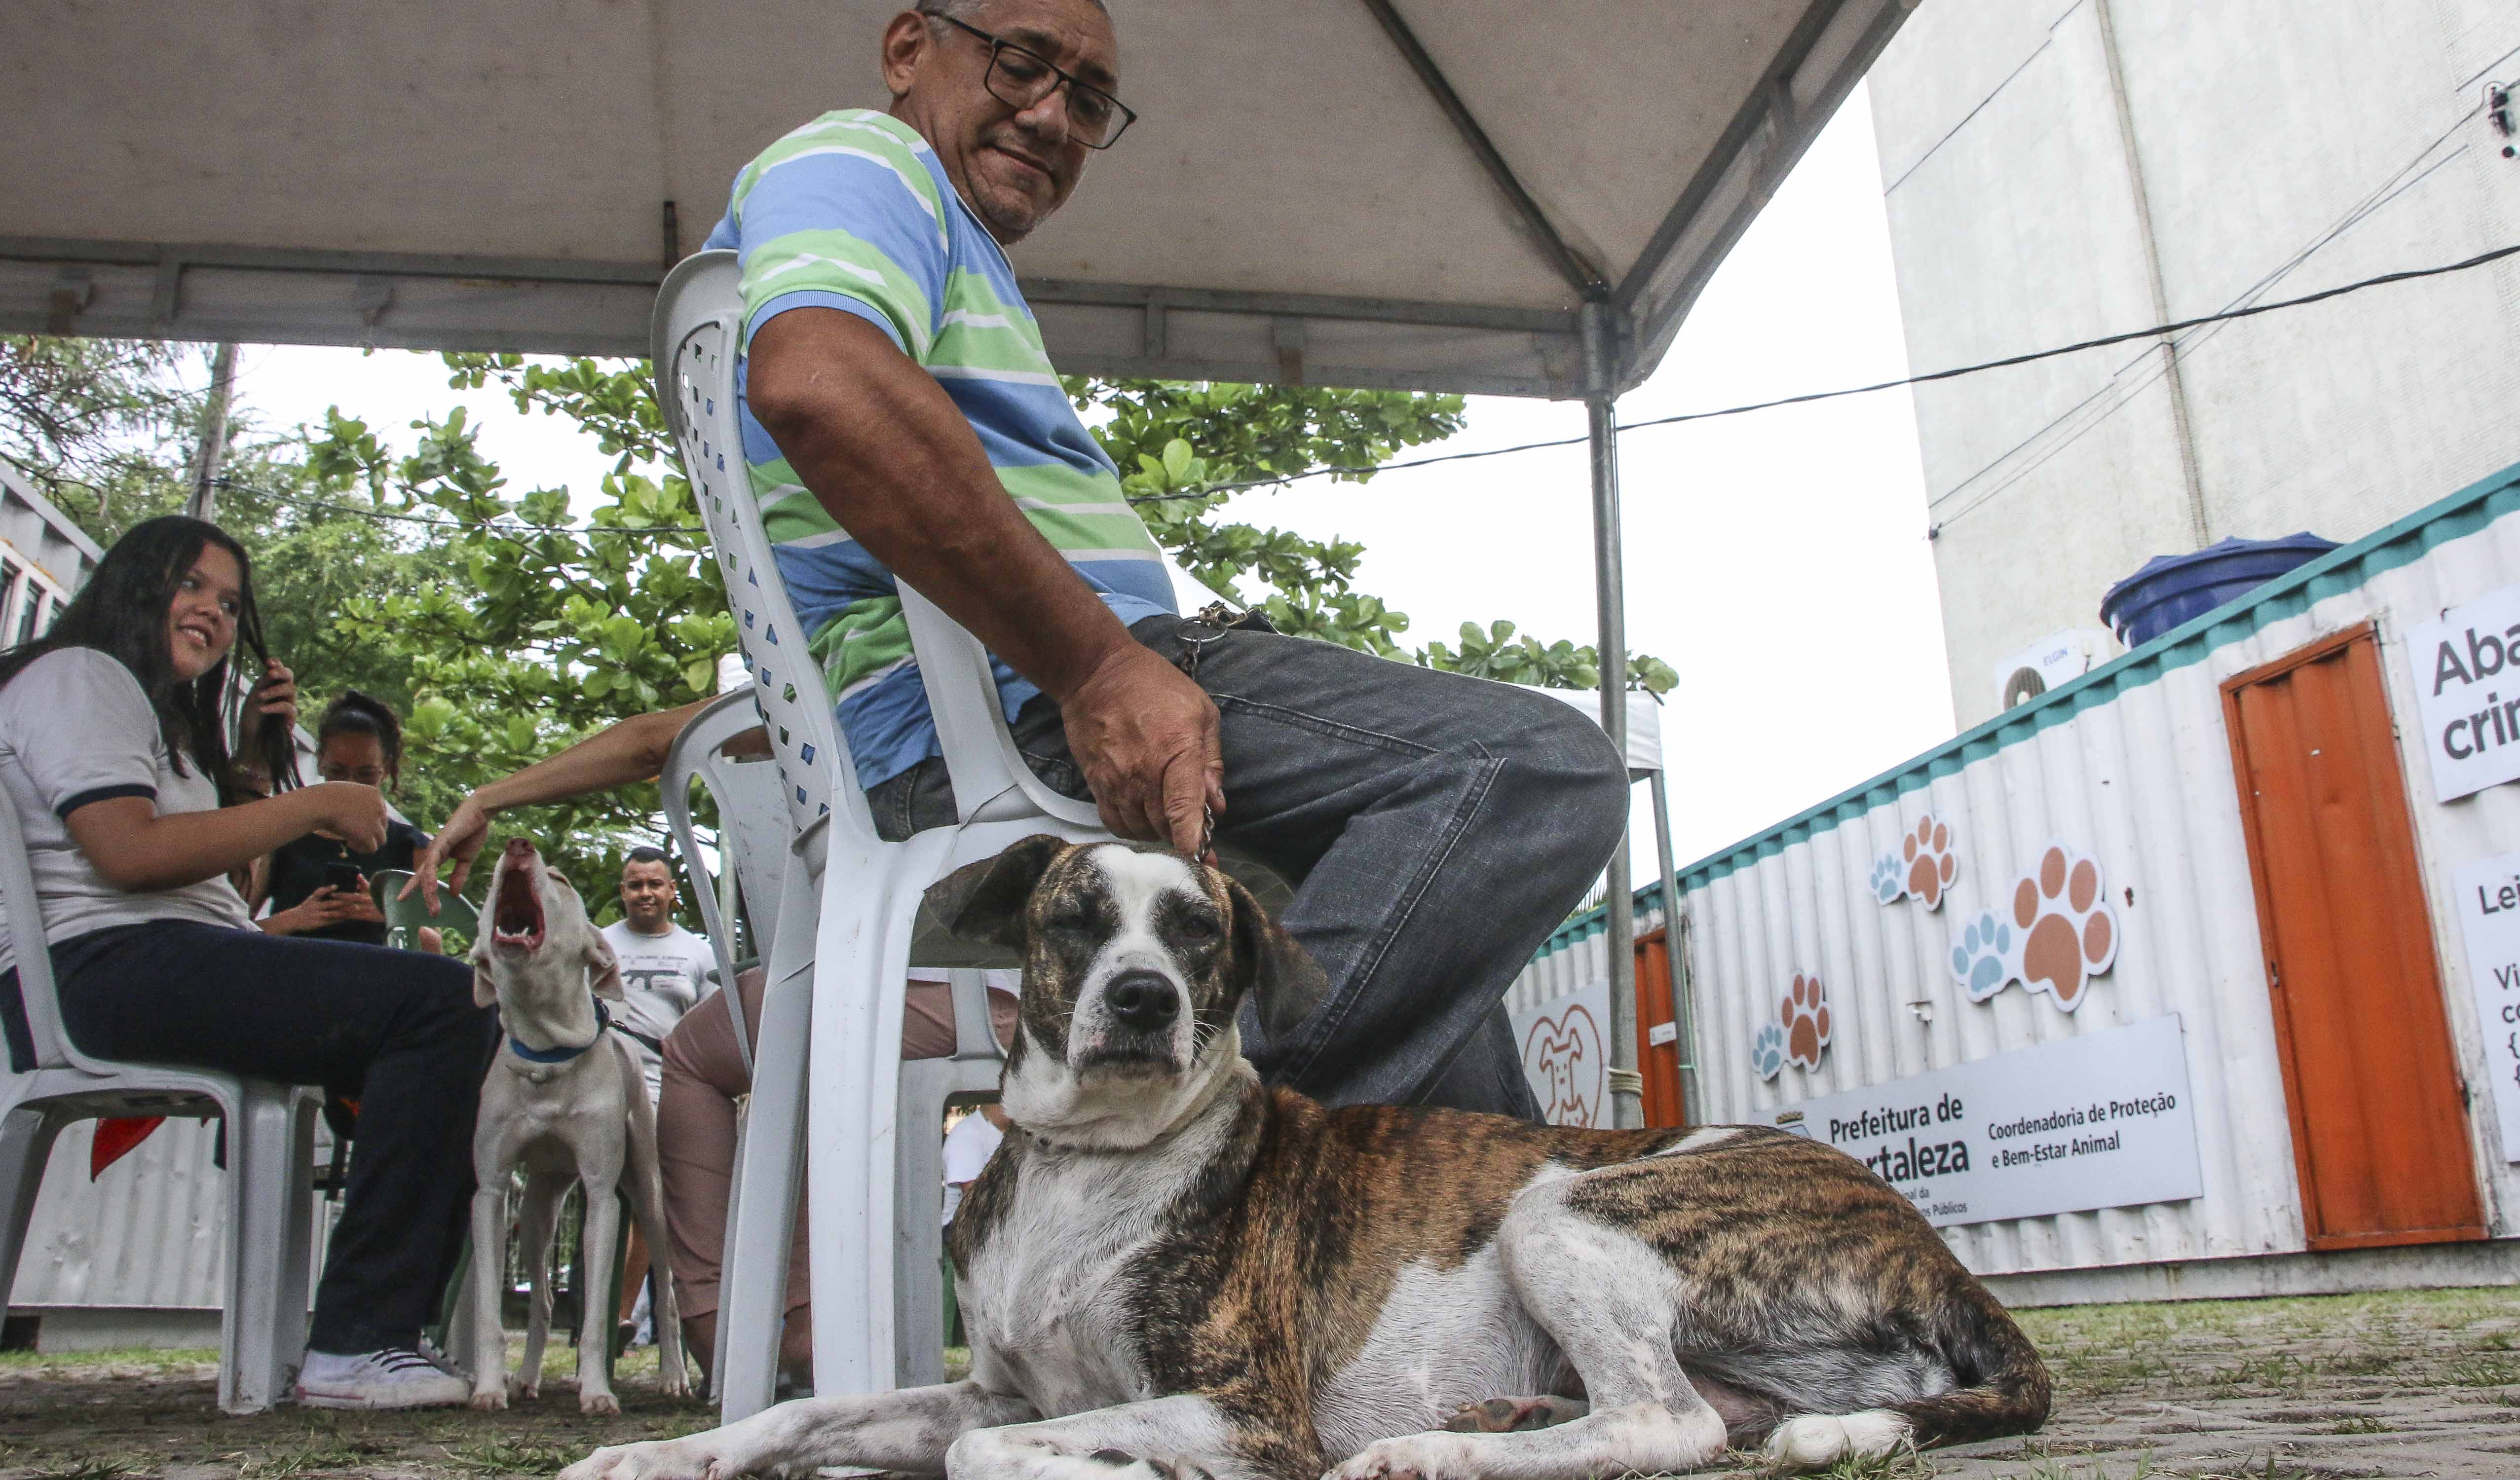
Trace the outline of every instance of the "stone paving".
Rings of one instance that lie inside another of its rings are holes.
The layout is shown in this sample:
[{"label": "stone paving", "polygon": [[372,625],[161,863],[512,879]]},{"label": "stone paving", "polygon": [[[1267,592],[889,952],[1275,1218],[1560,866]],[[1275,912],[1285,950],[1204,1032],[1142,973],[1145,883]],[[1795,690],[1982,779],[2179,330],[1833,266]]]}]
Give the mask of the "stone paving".
[{"label": "stone paving", "polygon": [[[2039,1436],[1839,1467],[1833,1480],[2342,1480],[2352,1477],[2455,1477],[2460,1480],[2520,1480],[2520,1290],[2497,1289],[2028,1311],[2020,1317],[2057,1377],[2055,1413]],[[472,1480],[494,1475],[547,1475],[600,1444],[692,1432],[710,1423],[705,1408],[655,1394],[652,1351],[632,1353],[616,1382],[626,1413],[601,1420],[578,1415],[564,1349],[554,1351],[542,1401],[512,1413],[323,1413],[289,1411],[237,1419],[216,1413],[209,1354],[0,1355],[0,1480]]]}]

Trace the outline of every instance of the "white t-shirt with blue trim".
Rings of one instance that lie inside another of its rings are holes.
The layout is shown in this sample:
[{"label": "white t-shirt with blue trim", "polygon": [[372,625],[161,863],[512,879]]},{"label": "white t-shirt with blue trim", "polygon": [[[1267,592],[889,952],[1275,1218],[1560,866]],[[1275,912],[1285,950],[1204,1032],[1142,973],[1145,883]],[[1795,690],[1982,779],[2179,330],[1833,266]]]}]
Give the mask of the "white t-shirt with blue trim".
[{"label": "white t-shirt with blue trim", "polygon": [[[38,657],[0,690],[0,784],[17,812],[28,851],[48,945],[114,926],[168,919],[254,929],[245,902],[223,875],[171,890],[125,891],[106,878],[77,845],[67,826],[68,815],[93,802],[127,796],[150,797],[159,816],[214,810],[218,805],[217,787],[188,756],[180,775],[161,737],[159,721],[136,677],[120,661],[96,649],[65,648]],[[0,971],[16,964],[7,927],[0,921]]]}]

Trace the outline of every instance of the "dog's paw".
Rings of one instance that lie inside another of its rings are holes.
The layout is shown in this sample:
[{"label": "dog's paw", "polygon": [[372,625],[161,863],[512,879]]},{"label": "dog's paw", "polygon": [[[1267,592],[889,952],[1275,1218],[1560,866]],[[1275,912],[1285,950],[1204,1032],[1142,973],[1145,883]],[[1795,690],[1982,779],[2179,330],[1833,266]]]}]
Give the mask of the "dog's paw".
[{"label": "dog's paw", "polygon": [[1910,1442],[1912,1427],[1904,1416],[1883,1409],[1841,1415],[1808,1414],[1786,1418],[1770,1436],[1764,1448],[1768,1460],[1779,1469],[1800,1471],[1824,1468],[1846,1458],[1871,1458],[1892,1453]]},{"label": "dog's paw", "polygon": [[664,1396],[678,1398],[690,1396],[693,1387],[686,1374],[677,1372],[660,1375],[658,1384],[659,1390]]},{"label": "dog's paw", "polygon": [[621,1412],[620,1404],[616,1396],[608,1390],[580,1391],[579,1405],[582,1415],[618,1415]]},{"label": "dog's paw", "polygon": [[469,1400],[469,1406],[472,1410],[481,1412],[493,1412],[506,1410],[510,1406],[511,1394],[508,1387],[486,1388],[475,1388]]},{"label": "dog's paw", "polygon": [[560,1480],[707,1480],[742,1472],[727,1464],[711,1447],[689,1439],[667,1441],[639,1443],[603,1448],[561,1472]]},{"label": "dog's paw", "polygon": [[1379,1440],[1329,1471],[1324,1480],[1476,1480],[1472,1441],[1445,1432],[1429,1432]]},{"label": "dog's paw", "polygon": [[1583,1400],[1550,1395],[1522,1398],[1497,1398],[1462,1407],[1442,1426],[1446,1431],[1471,1433],[1518,1432],[1545,1428],[1587,1415],[1590,1406]]}]

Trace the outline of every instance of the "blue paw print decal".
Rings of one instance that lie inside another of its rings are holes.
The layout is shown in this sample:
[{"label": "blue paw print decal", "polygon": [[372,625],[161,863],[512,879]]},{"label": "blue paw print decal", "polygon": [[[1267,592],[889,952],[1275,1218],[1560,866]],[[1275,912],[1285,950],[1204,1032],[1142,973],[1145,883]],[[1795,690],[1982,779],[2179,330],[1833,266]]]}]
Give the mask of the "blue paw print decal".
[{"label": "blue paw print decal", "polygon": [[1786,1038],[1783,1029],[1776,1022],[1772,1021],[1763,1025],[1754,1038],[1750,1055],[1752,1065],[1762,1080],[1774,1080],[1779,1072],[1785,1060]]},{"label": "blue paw print decal", "polygon": [[1955,978],[1973,1001],[1984,1001],[1999,992],[2017,972],[2012,959],[2016,937],[2009,924],[1998,919],[1992,912],[1982,911],[1968,920],[1951,952],[1951,964]]},{"label": "blue paw print decal", "polygon": [[1905,891],[1904,872],[1896,854],[1882,856],[1874,862],[1869,880],[1869,886],[1879,903],[1885,906],[1897,903]]}]

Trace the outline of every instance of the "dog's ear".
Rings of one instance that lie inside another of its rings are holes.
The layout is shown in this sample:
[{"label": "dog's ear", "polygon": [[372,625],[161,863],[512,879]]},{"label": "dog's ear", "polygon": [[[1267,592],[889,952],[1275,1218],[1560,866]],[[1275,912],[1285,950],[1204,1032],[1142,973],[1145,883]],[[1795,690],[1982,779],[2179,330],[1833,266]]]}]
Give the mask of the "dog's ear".
[{"label": "dog's ear", "polygon": [[485,932],[484,943],[473,951],[471,957],[473,972],[473,995],[476,1007],[489,1008],[498,1006],[496,985],[491,969]]},{"label": "dog's ear", "polygon": [[1252,997],[1263,1031],[1273,1043],[1291,1033],[1328,995],[1328,982],[1323,969],[1293,938],[1270,917],[1241,883],[1228,875],[1225,883],[1232,909],[1232,936],[1242,989]]},{"label": "dog's ear", "polygon": [[945,929],[958,938],[989,941],[1020,948],[1023,909],[1053,861],[1069,846],[1064,839],[1045,832],[1015,842],[994,858],[968,865],[932,884],[924,893],[925,904]]},{"label": "dog's ear", "polygon": [[626,996],[616,954],[599,931],[591,934],[591,943],[586,958],[590,988],[595,996],[621,1002]]}]

